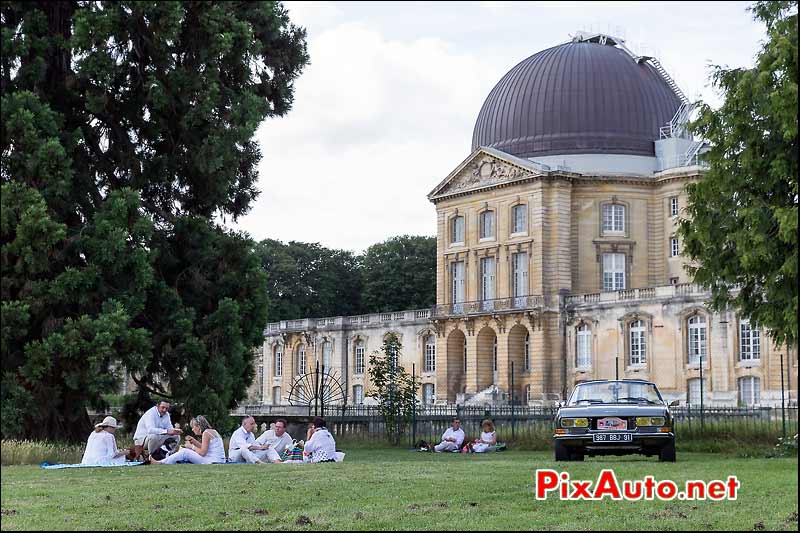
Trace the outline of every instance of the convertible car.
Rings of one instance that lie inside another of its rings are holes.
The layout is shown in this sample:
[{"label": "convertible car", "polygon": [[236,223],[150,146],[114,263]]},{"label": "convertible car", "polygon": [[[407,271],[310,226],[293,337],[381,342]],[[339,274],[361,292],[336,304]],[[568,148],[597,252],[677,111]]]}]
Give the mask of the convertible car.
[{"label": "convertible car", "polygon": [[556,461],[582,461],[584,456],[640,454],[647,456],[659,455],[660,461],[675,462],[675,437],[673,429],[673,419],[669,408],[678,404],[677,400],[668,405],[662,398],[655,384],[646,380],[601,380],[584,382],[576,385],[567,402],[562,402],[555,418],[554,440]]}]

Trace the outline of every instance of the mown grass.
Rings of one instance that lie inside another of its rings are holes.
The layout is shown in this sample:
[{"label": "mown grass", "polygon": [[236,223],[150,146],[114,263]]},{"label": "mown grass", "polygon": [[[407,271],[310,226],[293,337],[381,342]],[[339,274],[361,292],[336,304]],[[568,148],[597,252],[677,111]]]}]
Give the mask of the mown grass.
[{"label": "mown grass", "polygon": [[[81,469],[49,471],[33,466],[2,467],[2,529],[131,529],[146,530],[171,529],[400,529],[486,530],[507,529],[705,530],[756,529],[797,530],[798,458],[740,459],[726,455],[680,453],[675,464],[637,457],[587,459],[584,463],[554,463],[551,453],[512,451],[485,455],[427,454],[395,449],[366,450],[350,449],[344,463],[311,465],[187,465]],[[712,480],[737,475],[741,483],[738,501],[565,502],[553,498],[543,501],[533,500],[534,472],[538,467],[570,472],[572,479],[595,479],[602,469],[611,466],[620,479],[639,479],[652,474],[657,480],[670,479],[680,483],[690,479]]]}]

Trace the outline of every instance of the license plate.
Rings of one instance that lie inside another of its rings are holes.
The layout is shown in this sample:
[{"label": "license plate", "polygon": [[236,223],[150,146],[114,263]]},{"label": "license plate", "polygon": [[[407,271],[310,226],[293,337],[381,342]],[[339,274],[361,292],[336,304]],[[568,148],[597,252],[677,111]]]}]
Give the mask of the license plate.
[{"label": "license plate", "polygon": [[606,433],[602,434],[593,434],[593,442],[632,442],[632,434],[628,433]]}]

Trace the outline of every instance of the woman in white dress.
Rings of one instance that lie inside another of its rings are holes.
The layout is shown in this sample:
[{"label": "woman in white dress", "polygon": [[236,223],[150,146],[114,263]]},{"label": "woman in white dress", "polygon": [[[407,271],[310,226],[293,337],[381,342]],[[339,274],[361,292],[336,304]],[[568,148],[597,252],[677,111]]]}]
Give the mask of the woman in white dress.
[{"label": "woman in white dress", "polygon": [[497,442],[493,423],[489,419],[482,421],[482,431],[480,439],[473,442],[472,449],[474,453],[481,453],[489,451],[494,448]]},{"label": "woman in white dress", "polygon": [[174,464],[180,461],[187,461],[194,464],[204,464],[225,463],[226,459],[223,440],[219,433],[211,427],[205,416],[200,415],[190,421],[191,429],[197,436],[201,436],[201,442],[190,436],[186,439],[187,444],[178,451],[160,461],[150,458],[150,464]]},{"label": "woman in white dress", "polygon": [[308,457],[308,462],[316,463],[321,462],[336,462],[336,443],[331,433],[327,430],[325,420],[319,417],[314,417],[311,427],[309,427],[303,453],[304,458]]},{"label": "woman in white dress", "polygon": [[129,453],[129,449],[118,450],[114,434],[118,426],[115,417],[108,416],[101,422],[95,425],[95,429],[89,436],[81,464],[95,464],[100,465],[119,464],[123,464],[127,461],[125,456]]}]

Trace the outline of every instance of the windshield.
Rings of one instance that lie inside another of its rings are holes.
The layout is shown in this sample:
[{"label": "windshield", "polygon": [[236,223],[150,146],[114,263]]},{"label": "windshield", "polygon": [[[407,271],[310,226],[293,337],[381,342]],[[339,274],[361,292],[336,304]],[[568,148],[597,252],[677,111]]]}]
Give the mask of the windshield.
[{"label": "windshield", "polygon": [[662,400],[656,388],[652,383],[632,382],[596,382],[576,385],[567,405],[609,404],[614,403],[633,403],[662,404]]}]

